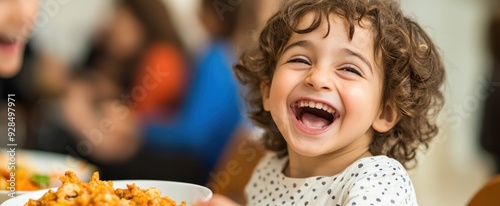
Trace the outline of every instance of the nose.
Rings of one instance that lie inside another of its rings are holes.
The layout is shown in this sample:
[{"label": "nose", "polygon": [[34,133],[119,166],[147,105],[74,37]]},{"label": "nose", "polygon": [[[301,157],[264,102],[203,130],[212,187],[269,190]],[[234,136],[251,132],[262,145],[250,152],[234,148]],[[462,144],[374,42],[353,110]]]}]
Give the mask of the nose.
[{"label": "nose", "polygon": [[327,68],[313,67],[308,75],[305,79],[305,82],[308,86],[313,88],[318,91],[325,90],[329,91],[333,89],[332,79],[331,75],[328,71],[329,69]]}]

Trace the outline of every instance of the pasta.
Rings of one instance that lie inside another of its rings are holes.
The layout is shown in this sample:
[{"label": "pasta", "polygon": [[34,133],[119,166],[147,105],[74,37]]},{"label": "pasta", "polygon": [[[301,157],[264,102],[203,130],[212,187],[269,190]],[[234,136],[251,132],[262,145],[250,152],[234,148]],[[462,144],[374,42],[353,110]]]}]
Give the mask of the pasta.
[{"label": "pasta", "polygon": [[[50,190],[37,200],[30,199],[24,206],[93,206],[101,205],[118,206],[178,206],[175,201],[166,196],[162,197],[159,190],[155,188],[142,189],[136,186],[135,184],[127,185],[127,188],[121,189],[113,189],[113,181],[100,181],[98,171],[93,174],[91,179],[88,183],[80,181],[74,173],[68,170],[60,179],[63,184],[55,191]],[[186,206],[186,202],[182,202],[179,206]]]}]

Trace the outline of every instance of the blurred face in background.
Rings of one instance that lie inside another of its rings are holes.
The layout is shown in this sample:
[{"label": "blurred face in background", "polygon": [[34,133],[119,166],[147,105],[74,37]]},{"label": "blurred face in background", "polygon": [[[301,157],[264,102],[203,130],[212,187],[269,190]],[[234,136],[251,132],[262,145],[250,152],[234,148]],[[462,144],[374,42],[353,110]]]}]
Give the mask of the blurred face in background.
[{"label": "blurred face in background", "polygon": [[127,7],[123,6],[119,6],[116,10],[109,23],[105,28],[104,35],[105,35],[104,42],[108,54],[117,59],[124,59],[128,58],[133,55],[138,51],[145,40],[145,35],[144,30],[141,23]]},{"label": "blurred face in background", "polygon": [[21,66],[23,53],[25,44],[32,30],[38,5],[38,0],[0,0],[0,77],[10,77],[15,75]]}]

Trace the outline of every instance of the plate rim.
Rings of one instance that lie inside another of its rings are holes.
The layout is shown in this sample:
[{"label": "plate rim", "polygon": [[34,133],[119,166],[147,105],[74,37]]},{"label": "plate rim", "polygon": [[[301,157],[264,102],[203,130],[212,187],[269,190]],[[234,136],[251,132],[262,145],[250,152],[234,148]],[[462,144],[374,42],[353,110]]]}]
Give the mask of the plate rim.
[{"label": "plate rim", "polygon": [[[140,182],[148,182],[165,183],[179,185],[194,186],[203,190],[207,191],[208,193],[206,198],[199,200],[202,201],[206,201],[212,198],[213,196],[213,191],[209,188],[208,187],[192,183],[184,182],[173,181],[163,180],[141,179],[127,179],[123,180],[100,180],[103,181],[112,181],[114,189],[119,189],[115,187],[115,183],[125,183],[130,182],[130,184]],[[28,198],[28,196],[37,194],[36,195],[40,194],[39,198],[40,196],[41,198],[44,194],[50,190],[56,190],[60,187],[51,187],[53,188],[48,188],[34,191],[30,191],[26,193],[18,195],[12,198],[10,198],[0,204],[0,206],[8,206],[9,202],[11,203],[15,201],[18,198],[27,199],[26,201],[32,197]],[[140,189],[144,189],[146,188],[142,188]],[[169,195],[164,195],[167,196]]]}]

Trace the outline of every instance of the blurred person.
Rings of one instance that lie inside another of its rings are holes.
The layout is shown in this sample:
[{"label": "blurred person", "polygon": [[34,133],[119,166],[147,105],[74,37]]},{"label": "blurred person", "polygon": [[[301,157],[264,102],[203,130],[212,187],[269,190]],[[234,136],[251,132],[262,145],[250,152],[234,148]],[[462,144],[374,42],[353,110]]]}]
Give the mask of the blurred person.
[{"label": "blurred person", "polygon": [[[7,114],[7,94],[17,95],[17,97],[13,97],[16,101],[16,118],[19,142],[25,137],[27,117],[25,101],[27,97],[22,92],[23,88],[19,85],[22,78],[18,74],[23,62],[23,57],[24,53],[29,53],[29,51],[25,51],[25,46],[34,26],[34,20],[36,16],[38,8],[38,0],[30,0],[26,1],[18,0],[12,0],[8,1],[0,1],[0,96],[0,113]],[[0,130],[3,134],[7,134],[7,119],[3,117],[0,121]]]},{"label": "blurred person", "polygon": [[[207,185],[215,194],[221,194],[241,203],[245,202],[244,188],[260,158],[264,156],[265,150],[259,142],[258,136],[261,131],[255,128],[246,125],[238,128],[235,135],[233,135],[227,144],[224,151],[219,159],[216,168],[211,172]],[[254,0],[242,2],[236,6],[240,10],[234,13],[238,15],[235,31],[228,39],[233,47],[237,56],[241,54],[241,52],[257,45],[258,37],[259,33],[273,13],[276,8],[278,0]],[[211,17],[214,21],[215,14],[219,14],[218,18],[223,17],[224,21],[228,18],[235,18],[229,14],[230,10],[223,10],[223,5],[219,4],[218,7],[212,7]],[[207,1],[205,1],[205,12],[208,12],[210,8]],[[225,6],[232,5],[228,1]],[[205,17],[204,21],[210,20]],[[237,167],[231,169],[235,164]],[[230,179],[225,180],[226,176]]]},{"label": "blurred person", "polygon": [[[117,2],[109,22],[105,24],[91,51],[86,65],[74,74],[72,82],[67,88],[66,95],[60,100],[62,119],[63,123],[58,130],[71,138],[64,139],[65,144],[48,141],[51,133],[44,134],[45,138],[39,140],[39,149],[69,153],[86,158],[100,167],[103,178],[111,179],[130,178],[154,178],[147,170],[136,177],[133,169],[123,170],[119,168],[141,167],[136,164],[142,164],[143,152],[142,141],[138,126],[140,121],[146,121],[146,119],[169,116],[175,109],[181,100],[187,77],[188,70],[183,46],[174,29],[165,5],[159,0],[122,0]],[[54,141],[64,135],[59,135],[50,139]],[[158,163],[145,161],[154,165]]]},{"label": "blurred person", "polygon": [[0,4],[0,76],[5,78],[14,76],[18,71],[21,65],[24,47],[33,27],[34,19],[37,12],[38,4],[38,0],[29,0],[25,1],[17,0],[11,0],[9,1],[1,1]]},{"label": "blurred person", "polygon": [[[168,154],[174,159],[185,159],[193,165],[200,165],[197,174],[193,173],[189,181],[199,184],[211,183],[219,171],[217,165],[223,168],[228,158],[221,156],[228,144],[237,144],[245,141],[247,130],[244,119],[242,115],[244,108],[240,95],[240,89],[231,68],[232,64],[236,63],[236,51],[249,45],[248,32],[257,27],[255,19],[256,15],[256,5],[254,1],[240,5],[230,5],[226,3],[232,9],[223,11],[216,7],[213,1],[203,0],[200,5],[199,19],[209,35],[209,43],[200,49],[195,58],[195,63],[192,77],[186,94],[186,98],[177,115],[171,120],[148,122],[144,123],[144,132],[148,148]],[[250,19],[244,24],[240,23],[243,17]],[[193,156],[182,157],[189,153]],[[252,144],[245,144],[249,149]]]},{"label": "blurred person", "polygon": [[[495,165],[495,173],[500,174],[500,90],[500,17],[500,11],[497,9],[493,9],[490,20],[488,30],[488,42],[493,64],[493,68],[491,72],[491,78],[489,87],[487,89],[489,95],[485,101],[485,103],[481,128],[480,141],[481,145],[486,151],[492,155]],[[500,4],[500,1],[496,1],[496,5],[491,8],[499,8]]]},{"label": "blurred person", "polygon": [[105,24],[101,35],[97,40],[96,45],[89,58],[87,67],[98,71],[119,86],[123,93],[128,95],[120,95],[121,98],[142,113],[153,114],[159,109],[172,108],[178,105],[182,97],[188,74],[188,68],[185,57],[185,49],[175,29],[165,4],[159,0],[144,1],[136,0],[124,0],[119,2],[110,21]]}]

